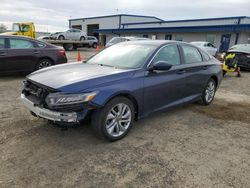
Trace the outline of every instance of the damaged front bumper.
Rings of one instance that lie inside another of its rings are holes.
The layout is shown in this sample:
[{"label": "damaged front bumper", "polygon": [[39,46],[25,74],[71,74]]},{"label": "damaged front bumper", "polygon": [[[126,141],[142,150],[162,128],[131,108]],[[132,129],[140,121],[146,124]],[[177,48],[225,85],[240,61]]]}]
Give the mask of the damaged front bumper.
[{"label": "damaged front bumper", "polygon": [[21,99],[25,107],[29,109],[35,116],[39,117],[56,122],[67,123],[78,123],[83,120],[86,116],[88,112],[88,110],[87,109],[80,112],[62,112],[54,111],[44,108],[38,106],[33,103],[33,102],[26,98],[24,94],[21,94]]}]

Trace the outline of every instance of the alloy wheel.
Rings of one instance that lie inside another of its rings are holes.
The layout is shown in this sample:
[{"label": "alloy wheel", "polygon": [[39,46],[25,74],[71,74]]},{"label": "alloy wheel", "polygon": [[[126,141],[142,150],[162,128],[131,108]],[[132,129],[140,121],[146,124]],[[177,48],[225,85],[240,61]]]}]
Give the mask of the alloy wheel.
[{"label": "alloy wheel", "polygon": [[124,134],[131,124],[132,116],[131,110],[129,106],[123,103],[120,103],[112,107],[107,116],[106,121],[106,127],[107,133],[114,137],[118,137]]},{"label": "alloy wheel", "polygon": [[205,99],[207,103],[209,103],[213,100],[215,93],[215,83],[212,81],[210,81],[207,86],[206,90],[205,91]]},{"label": "alloy wheel", "polygon": [[39,65],[38,68],[39,69],[45,68],[51,66],[51,62],[48,60],[42,60]]}]

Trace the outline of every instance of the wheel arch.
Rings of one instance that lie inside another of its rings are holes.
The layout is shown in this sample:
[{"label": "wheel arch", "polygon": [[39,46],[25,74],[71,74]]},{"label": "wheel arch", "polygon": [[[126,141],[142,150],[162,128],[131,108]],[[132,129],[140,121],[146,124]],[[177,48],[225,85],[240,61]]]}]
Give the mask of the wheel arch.
[{"label": "wheel arch", "polygon": [[214,80],[216,84],[216,89],[218,86],[218,77],[216,75],[212,75],[210,78]]},{"label": "wheel arch", "polygon": [[39,64],[41,60],[46,59],[50,60],[54,66],[55,63],[53,59],[47,56],[44,56],[39,58],[37,63]]},{"label": "wheel arch", "polygon": [[60,36],[61,36],[65,37],[63,38],[66,39],[65,35],[61,33],[60,35],[59,33],[57,38],[58,40]]},{"label": "wheel arch", "polygon": [[104,102],[103,106],[105,106],[108,102],[117,97],[124,97],[130,100],[133,104],[135,112],[135,118],[137,121],[138,117],[139,107],[137,99],[130,93],[128,92],[120,92],[122,93],[117,93],[111,96]]}]

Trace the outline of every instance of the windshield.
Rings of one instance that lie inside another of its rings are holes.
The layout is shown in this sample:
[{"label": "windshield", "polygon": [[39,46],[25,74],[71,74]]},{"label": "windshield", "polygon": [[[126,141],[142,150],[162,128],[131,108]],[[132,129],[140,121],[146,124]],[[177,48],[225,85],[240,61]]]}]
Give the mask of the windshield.
[{"label": "windshield", "polygon": [[125,43],[127,44],[122,43],[124,44],[118,44],[110,47],[102,51],[87,61],[87,63],[93,64],[97,64],[103,66],[108,66],[120,68],[131,69],[142,67],[146,60],[153,52],[157,47],[152,45],[138,44],[133,44]]},{"label": "windshield", "polygon": [[12,30],[15,32],[19,32],[20,31],[19,24],[13,24],[13,26]]},{"label": "windshield", "polygon": [[24,32],[28,32],[30,27],[28,26],[30,25],[22,24],[21,27],[21,31]]}]

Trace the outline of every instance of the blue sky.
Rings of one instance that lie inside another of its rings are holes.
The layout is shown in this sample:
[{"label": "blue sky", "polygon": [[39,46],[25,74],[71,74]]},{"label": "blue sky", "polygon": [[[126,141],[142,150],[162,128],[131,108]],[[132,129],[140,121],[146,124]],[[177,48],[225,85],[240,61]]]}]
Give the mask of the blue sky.
[{"label": "blue sky", "polygon": [[135,14],[156,16],[166,20],[187,19],[206,18],[230,16],[250,16],[250,0],[171,0],[73,0],[61,1],[43,0],[39,1],[35,0],[1,0],[0,5],[0,23],[6,24],[10,30],[11,23],[18,22],[33,21],[36,25],[37,31],[46,31],[53,32],[67,29],[68,25],[68,19],[73,18],[107,15],[112,14],[116,14],[118,8],[118,13]]}]

